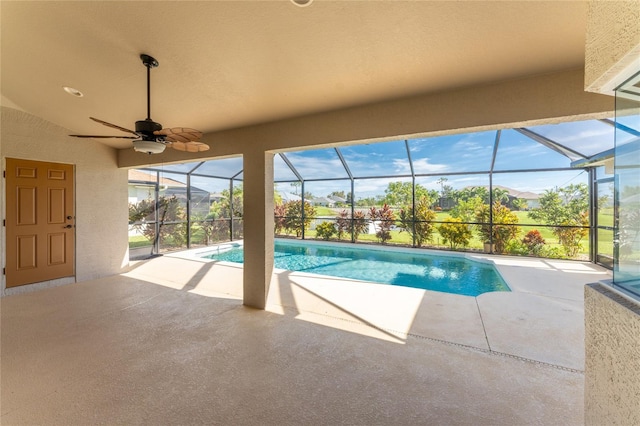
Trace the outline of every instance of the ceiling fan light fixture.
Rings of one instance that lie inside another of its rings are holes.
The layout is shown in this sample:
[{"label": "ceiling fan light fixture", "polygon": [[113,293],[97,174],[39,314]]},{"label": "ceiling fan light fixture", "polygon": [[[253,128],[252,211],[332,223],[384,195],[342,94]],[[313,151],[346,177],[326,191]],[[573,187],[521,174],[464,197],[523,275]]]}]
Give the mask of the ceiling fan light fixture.
[{"label": "ceiling fan light fixture", "polygon": [[157,154],[161,153],[165,150],[166,146],[164,143],[155,141],[143,140],[134,140],[133,143],[134,150],[137,152],[141,152],[149,154]]},{"label": "ceiling fan light fixture", "polygon": [[313,1],[314,0],[291,0],[291,2],[297,6],[301,7],[305,7],[310,5]]}]

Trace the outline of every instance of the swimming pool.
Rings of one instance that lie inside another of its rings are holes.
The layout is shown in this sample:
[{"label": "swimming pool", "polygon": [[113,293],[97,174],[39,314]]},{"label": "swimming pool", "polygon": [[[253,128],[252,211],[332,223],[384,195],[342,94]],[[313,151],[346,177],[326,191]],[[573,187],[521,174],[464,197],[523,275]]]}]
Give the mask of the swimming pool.
[{"label": "swimming pool", "polygon": [[[472,296],[476,296],[486,292],[499,291],[510,291],[508,286],[492,264],[475,261],[459,256],[445,256],[409,251],[383,250],[364,247],[351,247],[309,242],[276,240],[274,258],[276,268],[367,281]],[[241,245],[223,247],[215,253],[210,252],[202,256],[206,258],[243,264],[243,250]]]}]

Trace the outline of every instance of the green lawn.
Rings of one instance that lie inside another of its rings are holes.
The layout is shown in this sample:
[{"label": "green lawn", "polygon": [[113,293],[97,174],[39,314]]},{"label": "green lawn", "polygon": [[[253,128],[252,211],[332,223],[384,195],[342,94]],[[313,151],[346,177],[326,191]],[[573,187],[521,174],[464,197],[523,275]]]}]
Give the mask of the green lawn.
[{"label": "green lawn", "polygon": [[316,217],[335,217],[339,215],[339,212],[343,210],[342,208],[332,208],[320,206],[316,206],[315,208],[316,212]]},{"label": "green lawn", "polygon": [[[544,226],[539,222],[528,217],[528,212],[524,211],[514,211],[519,220],[520,225],[520,233],[517,240],[522,240],[526,233],[535,229],[539,231],[546,244],[547,248],[556,248],[561,253],[563,252],[562,248],[551,227]],[[413,241],[410,233],[398,230],[390,231],[391,239],[386,244],[408,245],[412,245]],[[439,248],[451,248],[444,242],[437,229],[438,223],[435,223],[436,229],[433,234],[431,240],[424,246]],[[474,228],[473,236],[466,248],[459,248],[465,250],[483,250],[484,245]],[[587,258],[589,253],[589,239],[586,237],[581,240],[581,248],[579,252],[579,258]],[[336,217],[340,209],[317,208],[319,212],[317,216]],[[362,234],[358,237],[358,241],[375,243],[379,241],[374,234]],[[441,222],[446,221],[451,215],[447,212],[436,212],[435,222]],[[316,232],[313,230],[305,230],[305,239],[316,239]],[[344,235],[342,241],[350,241],[350,235]],[[606,253],[606,242],[602,247]],[[337,240],[336,237],[331,240]]]},{"label": "green lawn", "polygon": [[143,236],[129,236],[129,248],[137,248],[141,247],[150,246],[153,244],[150,240]]}]

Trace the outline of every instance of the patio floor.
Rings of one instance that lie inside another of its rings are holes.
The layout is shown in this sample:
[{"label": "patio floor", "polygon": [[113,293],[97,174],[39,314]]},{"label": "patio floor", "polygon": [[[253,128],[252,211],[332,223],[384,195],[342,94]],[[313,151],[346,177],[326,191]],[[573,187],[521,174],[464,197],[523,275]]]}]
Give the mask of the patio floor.
[{"label": "patio floor", "polygon": [[471,297],[278,271],[274,275],[266,312],[241,306],[242,267],[209,261],[166,256],[137,263],[126,274],[1,298],[1,424],[215,424],[320,425],[351,424],[374,425],[457,424],[466,425],[583,424],[584,352],[583,285],[611,277],[605,269],[587,263],[492,256],[513,291]]}]

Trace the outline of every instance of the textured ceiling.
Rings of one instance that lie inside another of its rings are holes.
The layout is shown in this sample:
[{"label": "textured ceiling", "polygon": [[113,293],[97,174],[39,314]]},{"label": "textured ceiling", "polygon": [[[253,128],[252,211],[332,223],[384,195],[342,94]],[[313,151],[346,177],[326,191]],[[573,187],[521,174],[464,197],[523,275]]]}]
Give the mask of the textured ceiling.
[{"label": "textured ceiling", "polygon": [[[146,70],[138,59],[141,52],[154,56],[161,65],[152,71],[151,117],[166,127],[190,127],[209,132],[423,93],[434,92],[583,66],[587,2],[571,1],[494,2],[370,1],[362,2],[317,0],[303,8],[286,1],[141,1],[1,2],[1,87],[3,104],[21,109],[69,129],[74,133],[119,134],[88,119],[89,115],[132,129],[135,121],[146,117]],[[61,90],[66,85],[82,91],[85,97],[75,98]],[[106,144],[122,148],[130,146],[129,141],[103,140]]]}]

